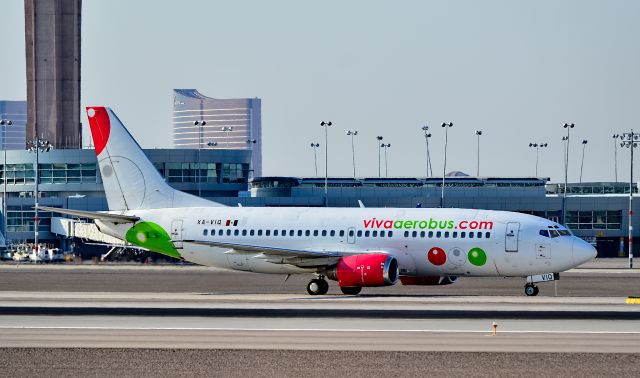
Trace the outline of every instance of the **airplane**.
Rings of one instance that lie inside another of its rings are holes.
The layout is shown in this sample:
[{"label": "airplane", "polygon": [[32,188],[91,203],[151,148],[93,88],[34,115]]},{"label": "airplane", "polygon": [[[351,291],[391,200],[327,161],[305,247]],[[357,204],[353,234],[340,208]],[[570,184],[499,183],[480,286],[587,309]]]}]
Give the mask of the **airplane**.
[{"label": "airplane", "polygon": [[286,208],[230,207],[176,190],[169,186],[113,111],[109,107],[91,106],[86,109],[109,209],[106,213],[39,206],[43,210],[92,219],[100,231],[144,249],[201,265],[266,274],[308,274],[313,276],[305,287],[309,295],[325,295],[329,288],[328,279],[336,281],[343,294],[358,295],[364,287],[391,286],[399,281],[404,285],[443,285],[455,283],[458,277],[525,277],[525,295],[534,297],[539,291],[536,283],[553,281],[559,278],[559,273],[592,260],[596,255],[595,248],[558,223],[532,215],[503,211],[445,208],[367,208],[362,205],[356,208],[300,207]]}]

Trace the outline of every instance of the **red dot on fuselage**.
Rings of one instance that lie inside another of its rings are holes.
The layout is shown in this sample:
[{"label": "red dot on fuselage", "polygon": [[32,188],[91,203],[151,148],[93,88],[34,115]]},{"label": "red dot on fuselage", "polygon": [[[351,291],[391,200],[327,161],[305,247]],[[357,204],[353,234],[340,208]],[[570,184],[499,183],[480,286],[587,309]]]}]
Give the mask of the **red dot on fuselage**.
[{"label": "red dot on fuselage", "polygon": [[438,266],[443,265],[446,261],[446,255],[443,249],[442,249],[438,247],[432,247],[428,252],[427,257],[429,261],[430,262],[434,265]]}]

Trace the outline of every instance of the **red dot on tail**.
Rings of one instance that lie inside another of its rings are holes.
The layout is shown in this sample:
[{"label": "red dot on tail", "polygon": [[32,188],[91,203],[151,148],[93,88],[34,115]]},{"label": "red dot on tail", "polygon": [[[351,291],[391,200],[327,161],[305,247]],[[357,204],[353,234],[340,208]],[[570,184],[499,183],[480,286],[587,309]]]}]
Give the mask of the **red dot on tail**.
[{"label": "red dot on tail", "polygon": [[434,265],[438,266],[443,265],[446,261],[446,255],[443,249],[442,249],[438,247],[433,247],[428,251],[427,256],[428,260]]}]

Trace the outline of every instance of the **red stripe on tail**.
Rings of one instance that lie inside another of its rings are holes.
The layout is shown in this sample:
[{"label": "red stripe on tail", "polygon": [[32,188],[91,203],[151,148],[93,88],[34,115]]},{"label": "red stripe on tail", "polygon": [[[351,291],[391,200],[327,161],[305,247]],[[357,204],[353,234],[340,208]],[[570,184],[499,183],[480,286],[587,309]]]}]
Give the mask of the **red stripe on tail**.
[{"label": "red stripe on tail", "polygon": [[94,143],[96,155],[100,154],[106,146],[110,133],[110,119],[107,111],[105,107],[86,107],[87,114]]}]

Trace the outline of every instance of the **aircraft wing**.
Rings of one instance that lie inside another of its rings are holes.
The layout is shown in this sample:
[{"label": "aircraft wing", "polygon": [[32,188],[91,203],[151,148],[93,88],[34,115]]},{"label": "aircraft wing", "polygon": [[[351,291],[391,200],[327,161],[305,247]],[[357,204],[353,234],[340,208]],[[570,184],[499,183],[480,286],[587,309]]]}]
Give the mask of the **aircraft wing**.
[{"label": "aircraft wing", "polygon": [[259,255],[257,257],[262,258],[266,261],[277,264],[289,264],[304,267],[334,265],[341,257],[353,254],[347,252],[327,251],[301,250],[281,248],[266,246],[240,244],[224,242],[193,240],[183,240],[183,242],[204,245],[221,248],[227,248],[231,250],[225,253],[254,253]]},{"label": "aircraft wing", "polygon": [[77,210],[56,208],[43,206],[38,206],[39,210],[49,211],[84,218],[107,221],[115,223],[134,223],[140,219],[139,217],[119,214],[108,213]]}]

